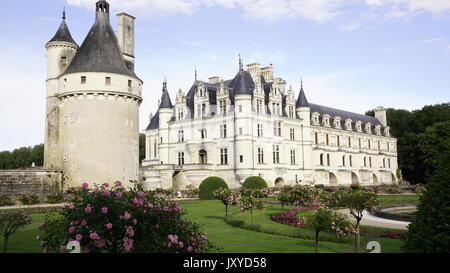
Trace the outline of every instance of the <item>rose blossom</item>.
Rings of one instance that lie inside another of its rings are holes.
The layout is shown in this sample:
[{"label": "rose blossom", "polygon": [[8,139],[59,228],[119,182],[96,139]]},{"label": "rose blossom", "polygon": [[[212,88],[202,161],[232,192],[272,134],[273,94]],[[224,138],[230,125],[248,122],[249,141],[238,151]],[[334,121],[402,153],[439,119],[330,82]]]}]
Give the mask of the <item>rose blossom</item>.
[{"label": "rose blossom", "polygon": [[106,223],[106,228],[109,229],[111,229],[113,225],[111,224],[113,223],[108,223],[107,225]]},{"label": "rose blossom", "polygon": [[92,208],[89,204],[85,209],[84,211],[87,213],[90,213],[92,210]]},{"label": "rose blossom", "polygon": [[93,240],[97,240],[100,239],[100,238],[96,232],[94,232],[90,234],[90,238]]},{"label": "rose blossom", "polygon": [[84,183],[83,182],[82,187],[86,189],[86,187],[87,189],[89,185],[88,184],[88,183]]},{"label": "rose blossom", "polygon": [[107,207],[103,207],[101,210],[101,211],[103,214],[107,214],[108,212],[108,208]]},{"label": "rose blossom", "polygon": [[103,186],[107,188],[108,187],[110,186],[109,183],[103,183]]},{"label": "rose blossom", "polygon": [[76,240],[78,241],[81,241],[83,237],[81,234],[77,234],[76,236]]},{"label": "rose blossom", "polygon": [[66,246],[60,246],[59,250],[61,253],[66,251],[67,250]]},{"label": "rose blossom", "polygon": [[122,198],[123,194],[122,192],[117,192],[119,193],[116,193],[117,198],[120,198],[118,199]]},{"label": "rose blossom", "polygon": [[123,217],[124,220],[127,220],[131,218],[131,215],[127,212],[126,211]]},{"label": "rose blossom", "polygon": [[143,198],[145,197],[145,193],[143,192],[138,192],[137,195],[138,197]]}]

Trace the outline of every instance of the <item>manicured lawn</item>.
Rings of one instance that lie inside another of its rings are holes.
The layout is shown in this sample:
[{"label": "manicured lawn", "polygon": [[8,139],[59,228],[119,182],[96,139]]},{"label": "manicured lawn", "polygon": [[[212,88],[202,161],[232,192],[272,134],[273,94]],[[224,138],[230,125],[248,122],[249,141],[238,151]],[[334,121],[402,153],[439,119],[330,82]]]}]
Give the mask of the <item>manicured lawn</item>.
[{"label": "manicured lawn", "polygon": [[[19,230],[14,234],[10,237],[8,247],[8,253],[41,253],[42,251],[39,245],[39,241],[35,239],[38,234],[38,225],[44,221],[44,214],[32,214],[33,223]],[[4,237],[0,236],[0,253],[3,253],[3,238]]]},{"label": "manicured lawn", "polygon": [[419,195],[379,195],[379,205],[383,205],[399,203],[419,203]]}]

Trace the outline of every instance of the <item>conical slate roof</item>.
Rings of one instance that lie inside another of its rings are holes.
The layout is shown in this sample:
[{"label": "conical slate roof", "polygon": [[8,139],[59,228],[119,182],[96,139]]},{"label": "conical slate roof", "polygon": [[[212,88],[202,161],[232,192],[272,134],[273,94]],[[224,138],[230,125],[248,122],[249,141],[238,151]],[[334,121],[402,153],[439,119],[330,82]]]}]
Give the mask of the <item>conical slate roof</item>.
[{"label": "conical slate roof", "polygon": [[173,105],[171,101],[170,96],[166,88],[163,92],[160,105],[160,109],[167,108],[173,109]]},{"label": "conical slate roof", "polygon": [[309,107],[309,104],[306,98],[303,88],[303,85],[300,90],[300,92],[298,98],[296,102],[296,106],[297,108],[302,107]]},{"label": "conical slate roof", "polygon": [[242,94],[253,95],[253,91],[255,87],[255,85],[250,73],[247,71],[240,69],[240,70],[235,77],[231,82],[229,86],[232,90],[233,97],[237,95]]},{"label": "conical slate roof", "polygon": [[136,74],[131,70],[127,66],[119,48],[118,41],[112,28],[109,19],[109,4],[105,1],[99,1],[97,4],[96,20],[80,48],[64,74],[83,72],[103,72],[114,73],[131,76],[137,78]]},{"label": "conical slate roof", "polygon": [[63,16],[63,19],[59,28],[54,36],[48,43],[58,41],[65,42],[69,42],[74,44],[78,46],[71,35],[71,34],[65,21],[65,16]]}]

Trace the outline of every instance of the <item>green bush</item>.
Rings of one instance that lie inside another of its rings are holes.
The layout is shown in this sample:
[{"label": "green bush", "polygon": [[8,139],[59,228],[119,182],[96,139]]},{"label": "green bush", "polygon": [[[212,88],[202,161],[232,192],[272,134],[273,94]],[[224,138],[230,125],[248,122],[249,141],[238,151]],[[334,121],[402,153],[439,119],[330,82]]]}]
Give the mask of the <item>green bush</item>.
[{"label": "green bush", "polygon": [[25,194],[27,195],[23,195],[17,199],[23,204],[26,205],[31,205],[40,203],[40,200],[38,196],[34,194]]},{"label": "green bush", "polygon": [[258,176],[249,176],[244,182],[242,186],[243,188],[254,189],[260,189],[267,188],[268,186],[265,180],[262,178]]},{"label": "green bush", "polygon": [[47,203],[51,204],[55,204],[62,203],[64,202],[64,198],[63,194],[59,194],[61,193],[57,194],[51,194],[47,195]]},{"label": "green bush", "polygon": [[0,196],[0,207],[3,206],[11,206],[15,204],[15,203],[10,197],[6,196]]},{"label": "green bush", "polygon": [[199,187],[199,198],[203,200],[210,200],[215,199],[214,192],[220,188],[228,188],[228,186],[224,180],[222,178],[214,176],[212,176],[203,180]]}]

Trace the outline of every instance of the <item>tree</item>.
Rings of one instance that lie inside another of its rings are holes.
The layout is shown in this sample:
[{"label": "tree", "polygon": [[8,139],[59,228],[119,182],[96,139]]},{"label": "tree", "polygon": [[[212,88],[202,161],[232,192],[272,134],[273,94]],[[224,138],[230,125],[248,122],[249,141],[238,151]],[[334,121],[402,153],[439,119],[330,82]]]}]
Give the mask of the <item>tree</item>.
[{"label": "tree", "polygon": [[[446,141],[439,141],[440,145],[436,143],[438,137],[444,133],[448,136],[449,132],[449,122],[437,124],[431,128],[427,129],[421,142],[421,147],[427,155],[426,164],[435,165],[429,168],[427,175],[427,182],[426,189],[420,199],[420,203],[414,218],[409,226],[405,245],[408,252],[431,253],[450,253],[450,179],[448,175],[450,172],[450,139],[447,137]],[[447,132],[438,132],[441,130],[447,130]]]},{"label": "tree", "polygon": [[215,197],[222,202],[225,206],[225,216],[227,216],[228,206],[235,205],[237,204],[237,197],[230,189],[226,188],[218,188],[214,193]]},{"label": "tree", "polygon": [[142,162],[145,158],[145,153],[146,139],[145,134],[141,134],[143,133],[139,134],[139,162],[142,163]]},{"label": "tree", "polygon": [[338,203],[342,206],[346,207],[350,210],[350,214],[355,218],[356,222],[355,242],[355,246],[356,252],[360,247],[360,221],[362,220],[363,214],[365,210],[369,211],[378,204],[378,197],[376,193],[370,190],[362,189],[359,188],[351,190],[343,191],[340,195]]},{"label": "tree", "polygon": [[354,231],[350,222],[345,216],[334,210],[329,208],[318,208],[314,212],[309,220],[309,226],[313,228],[315,232],[315,252],[318,253],[319,239],[319,233],[323,231],[324,232],[333,232],[342,235],[348,234]]},{"label": "tree", "polygon": [[18,229],[26,226],[32,223],[31,217],[23,211],[13,211],[9,212],[0,213],[0,232],[3,236],[4,239],[3,252],[6,253],[8,249],[8,244],[10,236],[15,233]]}]

